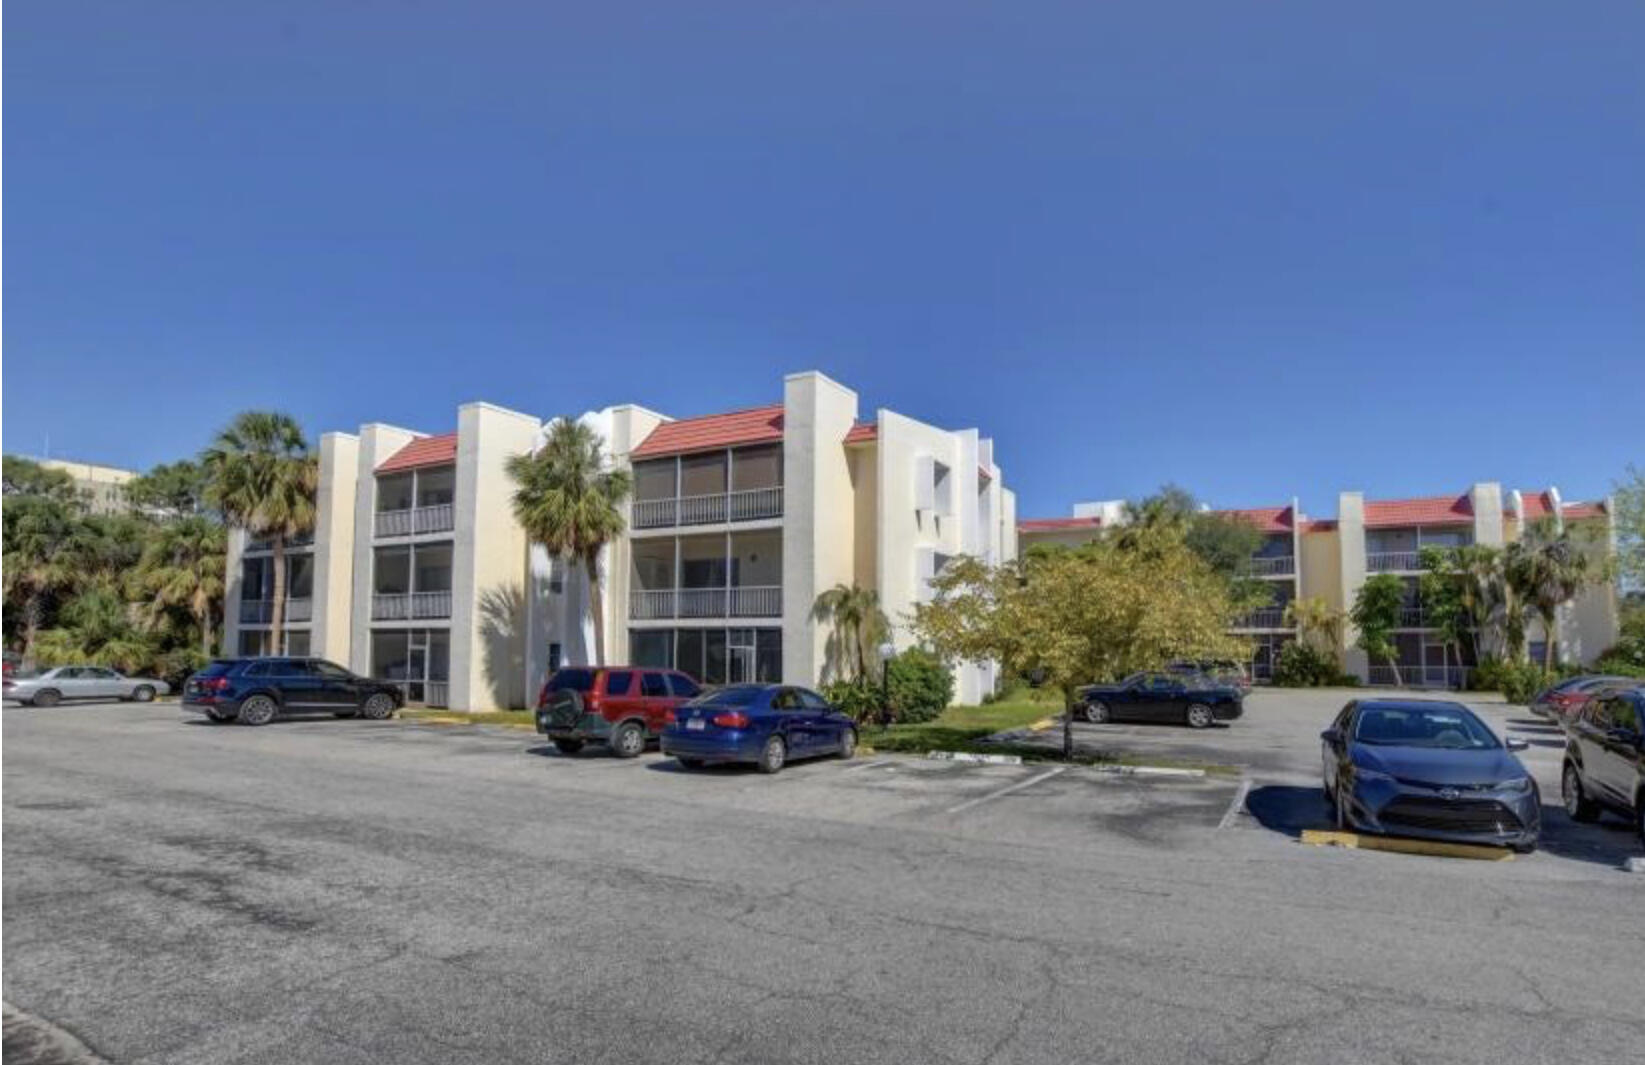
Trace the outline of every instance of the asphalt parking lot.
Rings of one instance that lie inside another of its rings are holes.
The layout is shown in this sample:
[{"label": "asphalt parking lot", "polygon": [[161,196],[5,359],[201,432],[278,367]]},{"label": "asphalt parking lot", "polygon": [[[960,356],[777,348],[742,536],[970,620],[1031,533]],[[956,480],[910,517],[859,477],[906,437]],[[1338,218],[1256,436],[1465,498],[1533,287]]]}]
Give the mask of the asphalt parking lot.
[{"label": "asphalt parking lot", "polygon": [[[1049,765],[983,766],[875,756],[797,764],[774,778],[735,767],[688,773],[654,753],[624,763],[593,752],[567,758],[518,731],[315,719],[255,729],[207,725],[169,705],[7,709],[4,716],[5,999],[58,1024],[113,1062],[688,1061],[1598,1061],[1636,1058],[1645,1033],[1631,990],[1645,928],[1591,918],[1636,909],[1645,879],[1563,848],[1499,864],[1305,848],[1262,804],[1310,784],[1297,730],[1321,706],[1258,694],[1245,721],[1211,734],[1132,726],[1080,726],[1082,742],[1180,751],[1223,740],[1216,761],[1249,765],[1249,777],[1134,777]],[[1602,837],[1620,855],[1631,845],[1621,828]]]}]

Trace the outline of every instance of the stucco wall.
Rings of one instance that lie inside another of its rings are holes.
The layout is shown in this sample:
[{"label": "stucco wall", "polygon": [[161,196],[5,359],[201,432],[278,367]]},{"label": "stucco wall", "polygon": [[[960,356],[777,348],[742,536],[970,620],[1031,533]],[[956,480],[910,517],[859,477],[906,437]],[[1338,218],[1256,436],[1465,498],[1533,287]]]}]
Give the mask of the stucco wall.
[{"label": "stucco wall", "polygon": [[855,512],[850,460],[843,442],[858,416],[857,394],[817,372],[787,375],[784,382],[783,675],[787,682],[809,685],[820,683],[828,632],[811,617],[817,595],[838,583],[850,583],[855,576]]},{"label": "stucco wall", "polygon": [[348,652],[349,667],[357,673],[369,674],[371,670],[371,644],[370,639],[373,578],[374,519],[377,485],[375,471],[377,466],[414,439],[426,434],[379,423],[369,423],[361,427],[358,435],[356,487],[354,501],[354,523],[350,638]]},{"label": "stucco wall", "polygon": [[[1366,559],[1363,494],[1358,492],[1346,492],[1339,495],[1337,534],[1340,585],[1339,600],[1343,611],[1351,608],[1366,577]],[[1365,652],[1356,647],[1357,629],[1346,619],[1343,626],[1344,668],[1364,680],[1369,678],[1369,664]]]},{"label": "stucco wall", "polygon": [[314,554],[313,615],[311,630],[311,654],[342,664],[350,662],[353,636],[352,618],[356,500],[359,471],[359,439],[350,433],[332,432],[321,435],[319,451],[320,462]]}]

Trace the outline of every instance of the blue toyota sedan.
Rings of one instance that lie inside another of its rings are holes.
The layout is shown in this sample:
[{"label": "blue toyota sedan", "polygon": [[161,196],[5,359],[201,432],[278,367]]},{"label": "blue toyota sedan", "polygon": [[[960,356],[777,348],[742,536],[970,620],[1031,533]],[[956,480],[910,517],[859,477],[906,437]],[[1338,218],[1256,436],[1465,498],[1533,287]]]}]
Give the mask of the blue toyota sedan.
[{"label": "blue toyota sedan", "polygon": [[712,763],[753,763],[763,772],[776,773],[790,760],[824,755],[853,756],[857,745],[856,725],[850,717],[836,711],[817,693],[800,687],[766,684],[737,684],[702,695],[674,711],[672,720],[661,733],[661,750],[689,769]]}]

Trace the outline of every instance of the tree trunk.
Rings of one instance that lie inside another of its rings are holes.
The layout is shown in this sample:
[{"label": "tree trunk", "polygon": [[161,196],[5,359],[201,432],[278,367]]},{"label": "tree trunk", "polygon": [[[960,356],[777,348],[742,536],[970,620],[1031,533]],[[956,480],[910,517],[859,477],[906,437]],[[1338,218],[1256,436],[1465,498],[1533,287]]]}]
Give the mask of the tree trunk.
[{"label": "tree trunk", "polygon": [[1074,746],[1072,728],[1072,722],[1074,714],[1074,693],[1072,688],[1063,687],[1065,709],[1063,727],[1063,756],[1065,761],[1072,761],[1074,753]]},{"label": "tree trunk", "polygon": [[1403,684],[1402,675],[1399,668],[1397,659],[1398,657],[1397,652],[1390,655],[1388,661],[1395,679],[1395,686],[1402,688]]},{"label": "tree trunk", "polygon": [[213,628],[209,606],[200,618],[202,634],[202,652],[208,659],[212,656],[213,636]]},{"label": "tree trunk", "polygon": [[22,658],[24,664],[31,668],[35,665],[34,654],[42,609],[40,597],[32,594],[27,600],[24,608],[25,620],[24,643]]},{"label": "tree trunk", "polygon": [[1557,634],[1557,610],[1552,614],[1542,614],[1545,641],[1543,668],[1545,672],[1551,672],[1554,666],[1556,654]]},{"label": "tree trunk", "polygon": [[271,557],[273,584],[270,622],[271,626],[270,643],[270,653],[277,656],[284,653],[285,643],[283,628],[285,607],[285,575],[286,571],[285,540],[283,534],[276,534],[272,539],[272,553]]},{"label": "tree trunk", "polygon": [[603,666],[605,657],[605,638],[603,622],[603,595],[599,573],[597,552],[585,555],[584,563],[589,585],[589,598],[594,632],[595,666]]}]

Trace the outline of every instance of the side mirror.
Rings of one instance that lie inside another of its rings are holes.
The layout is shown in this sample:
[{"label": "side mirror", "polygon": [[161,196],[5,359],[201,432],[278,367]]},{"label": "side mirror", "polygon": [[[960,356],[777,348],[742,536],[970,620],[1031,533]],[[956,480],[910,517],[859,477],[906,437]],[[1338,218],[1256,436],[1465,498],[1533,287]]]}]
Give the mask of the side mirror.
[{"label": "side mirror", "polygon": [[1339,745],[1342,739],[1342,735],[1339,729],[1332,727],[1321,732],[1320,737],[1324,742],[1333,746]]},{"label": "side mirror", "polygon": [[1508,751],[1515,752],[1528,750],[1530,745],[1526,740],[1519,738],[1510,738],[1506,740],[1506,747]]}]

